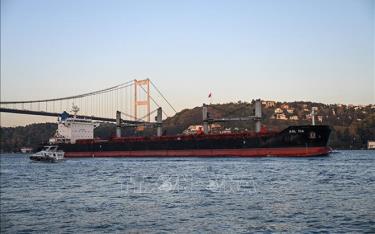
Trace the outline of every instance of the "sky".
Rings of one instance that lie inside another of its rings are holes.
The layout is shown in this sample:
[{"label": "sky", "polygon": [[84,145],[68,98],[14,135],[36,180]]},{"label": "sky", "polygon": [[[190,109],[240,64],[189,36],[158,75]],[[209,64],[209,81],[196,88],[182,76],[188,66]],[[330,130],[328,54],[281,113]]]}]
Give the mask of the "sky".
[{"label": "sky", "polygon": [[[131,80],[149,78],[155,83],[177,110],[198,106],[207,101],[207,94],[212,92],[214,103],[246,101],[258,98],[265,100],[288,101],[312,101],[325,103],[362,104],[375,104],[374,58],[375,48],[374,1],[366,0],[237,0],[147,1],[105,0],[1,0],[1,101],[40,99],[68,96],[102,89]],[[14,126],[33,122],[48,121],[44,118],[1,113],[1,126]]]}]

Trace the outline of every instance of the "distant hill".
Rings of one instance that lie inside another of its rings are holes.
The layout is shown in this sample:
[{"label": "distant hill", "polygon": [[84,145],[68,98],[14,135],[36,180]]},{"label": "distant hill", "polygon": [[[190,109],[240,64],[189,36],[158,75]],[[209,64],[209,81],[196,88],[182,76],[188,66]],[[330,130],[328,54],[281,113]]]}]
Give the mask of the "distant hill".
[{"label": "distant hill", "polygon": [[[311,124],[311,108],[316,107],[316,124],[330,125],[333,131],[330,140],[329,145],[335,148],[342,149],[357,149],[366,148],[367,140],[375,140],[375,105],[360,106],[336,104],[332,105],[328,105],[320,103],[306,102],[284,102],[262,101],[262,122],[268,129],[279,130],[291,125],[296,125]],[[35,148],[43,142],[47,142],[56,130],[58,124],[48,123],[43,124],[32,124],[24,127],[6,128],[0,128],[1,146],[1,152],[18,152],[21,147],[31,147]],[[172,117],[167,118],[164,122],[163,127],[167,135],[180,134],[191,125],[201,124],[202,120],[202,107],[194,107],[196,108],[182,110]],[[233,117],[242,117],[253,115],[253,100],[251,103],[238,101],[237,103],[215,104],[209,106],[210,117],[214,118]],[[115,134],[115,124],[103,124],[95,129],[95,136],[102,138],[109,138]],[[221,125],[225,128],[238,131],[253,130],[254,126],[253,122],[232,122]],[[122,129],[124,135],[150,135],[155,134],[155,129],[146,129],[142,132],[136,131],[134,128]]]}]

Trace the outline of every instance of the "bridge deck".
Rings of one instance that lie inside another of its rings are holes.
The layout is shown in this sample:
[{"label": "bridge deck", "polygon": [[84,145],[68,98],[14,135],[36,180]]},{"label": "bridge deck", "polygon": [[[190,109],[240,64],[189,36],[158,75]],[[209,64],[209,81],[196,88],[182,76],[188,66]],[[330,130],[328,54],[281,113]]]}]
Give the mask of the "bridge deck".
[{"label": "bridge deck", "polygon": [[[40,111],[22,110],[18,109],[2,108],[1,106],[0,111],[0,112],[9,113],[23,114],[30,115],[36,115],[45,116],[56,117],[60,116],[61,113],[49,112]],[[114,118],[109,118],[92,116],[78,115],[77,114],[77,118],[81,118],[90,119],[98,121],[109,122],[116,122],[116,119]],[[139,124],[144,123],[146,122],[136,121],[126,120],[122,120],[123,123],[132,124]],[[69,117],[73,117],[73,115],[69,115]]]}]

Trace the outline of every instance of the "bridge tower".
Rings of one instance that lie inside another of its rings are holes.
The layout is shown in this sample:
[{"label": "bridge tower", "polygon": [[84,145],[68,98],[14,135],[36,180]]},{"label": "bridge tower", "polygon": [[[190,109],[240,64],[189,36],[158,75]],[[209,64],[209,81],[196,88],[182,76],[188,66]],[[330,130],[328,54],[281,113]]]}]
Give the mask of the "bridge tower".
[{"label": "bridge tower", "polygon": [[[144,107],[146,108],[147,118],[147,122],[150,122],[150,82],[149,78],[144,80],[134,80],[134,116],[136,121],[138,118],[138,114],[139,108],[137,107]],[[143,93],[139,92],[141,88],[144,92]],[[141,94],[145,93],[145,95]]]}]

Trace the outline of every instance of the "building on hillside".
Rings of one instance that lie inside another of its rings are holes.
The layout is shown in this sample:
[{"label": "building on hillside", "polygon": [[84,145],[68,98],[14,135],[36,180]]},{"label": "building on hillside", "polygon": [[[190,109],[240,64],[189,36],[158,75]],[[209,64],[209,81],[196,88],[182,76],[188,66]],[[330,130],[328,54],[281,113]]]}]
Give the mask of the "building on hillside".
[{"label": "building on hillside", "polygon": [[317,116],[317,118],[319,122],[323,122],[323,116]]},{"label": "building on hillside", "polygon": [[310,112],[310,110],[306,108],[304,108],[303,111],[306,112]]},{"label": "building on hillside", "polygon": [[276,114],[276,119],[281,120],[287,120],[288,119],[286,115],[282,113],[283,114]]},{"label": "building on hillside", "polygon": [[183,131],[183,134],[187,135],[196,134],[202,131],[203,131],[203,126],[201,125],[190,125],[187,129]]},{"label": "building on hillside", "polygon": [[287,104],[282,104],[281,107],[281,109],[285,109],[283,110],[289,109],[289,105]]},{"label": "building on hillside", "polygon": [[[188,128],[183,131],[183,134],[186,135],[199,134],[203,132],[203,126],[201,125],[190,125]],[[220,133],[222,129],[222,126],[220,124],[212,123],[214,124],[209,125],[209,131],[212,133]]]},{"label": "building on hillside", "polygon": [[232,133],[231,128],[226,128],[220,132],[223,134],[228,134]]},{"label": "building on hillside", "polygon": [[33,149],[34,148],[28,147],[22,147],[20,150],[21,153],[32,153]]},{"label": "building on hillside", "polygon": [[220,133],[222,129],[222,126],[220,124],[214,123],[210,125],[209,124],[210,132],[213,133]]},{"label": "building on hillside", "polygon": [[276,108],[274,111],[275,114],[279,114],[283,113],[283,110],[280,108]]},{"label": "building on hillside", "polygon": [[262,101],[262,104],[266,107],[264,108],[268,108],[275,107],[276,103],[275,101]]},{"label": "building on hillside", "polygon": [[294,116],[291,116],[290,115],[289,120],[297,120],[295,121],[299,120],[299,117],[296,115],[292,115]]},{"label": "building on hillside", "polygon": [[369,139],[367,146],[368,149],[372,149],[375,150],[375,139],[374,141],[370,141]]},{"label": "building on hillside", "polygon": [[293,114],[294,113],[294,109],[290,108],[291,109],[287,109],[287,111],[289,114]]}]

